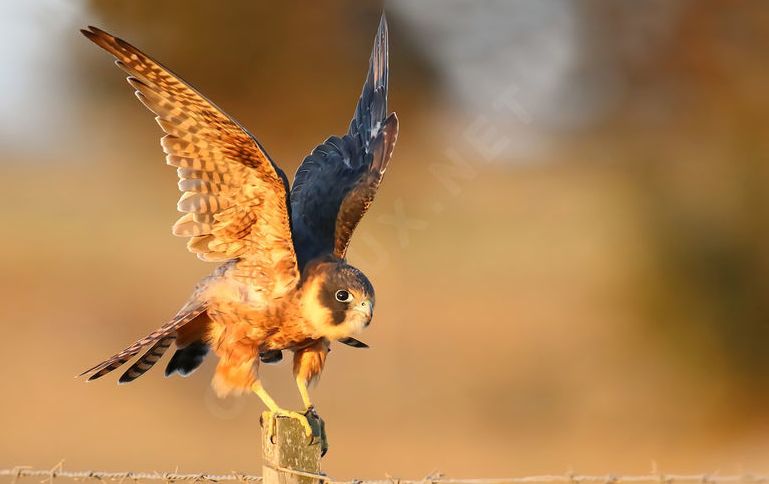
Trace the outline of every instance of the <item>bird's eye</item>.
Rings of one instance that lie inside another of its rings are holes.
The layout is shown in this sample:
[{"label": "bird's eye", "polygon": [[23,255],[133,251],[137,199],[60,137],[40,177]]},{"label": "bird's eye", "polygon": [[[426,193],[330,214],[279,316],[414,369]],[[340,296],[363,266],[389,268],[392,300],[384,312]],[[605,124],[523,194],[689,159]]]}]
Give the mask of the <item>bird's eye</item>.
[{"label": "bird's eye", "polygon": [[337,301],[342,302],[348,302],[352,300],[352,296],[351,295],[348,291],[344,290],[339,290],[335,293],[335,297]]}]

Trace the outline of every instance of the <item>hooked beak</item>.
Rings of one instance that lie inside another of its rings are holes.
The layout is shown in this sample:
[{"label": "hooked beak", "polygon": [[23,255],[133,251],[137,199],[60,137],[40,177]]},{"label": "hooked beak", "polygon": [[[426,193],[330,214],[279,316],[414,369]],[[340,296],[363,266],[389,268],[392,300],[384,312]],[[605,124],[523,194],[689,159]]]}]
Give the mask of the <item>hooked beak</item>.
[{"label": "hooked beak", "polygon": [[373,314],[373,302],[369,299],[365,299],[359,306],[354,309],[357,311],[363,313],[366,317],[366,321],[365,325],[366,327],[370,324]]}]

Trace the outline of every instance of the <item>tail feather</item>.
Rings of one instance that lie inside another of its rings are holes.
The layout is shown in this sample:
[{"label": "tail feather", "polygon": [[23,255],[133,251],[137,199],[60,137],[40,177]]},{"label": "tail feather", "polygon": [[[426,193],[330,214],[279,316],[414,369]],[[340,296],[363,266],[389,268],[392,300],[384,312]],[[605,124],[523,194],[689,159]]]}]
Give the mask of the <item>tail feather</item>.
[{"label": "tail feather", "polygon": [[98,371],[89,377],[87,381],[93,381],[107,374],[121,366],[133,357],[135,353],[134,353],[123,356],[117,355],[110,359],[91,369],[84,372],[78,376],[82,376],[94,370],[99,369]]},{"label": "tail feather", "polygon": [[80,377],[90,373],[94,373],[87,379],[90,381],[97,379],[116,369],[124,364],[141,351],[144,347],[157,342],[170,335],[174,334],[176,330],[205,311],[205,304],[195,301],[191,301],[180,310],[174,318],[162,326],[145,337],[137,341],[119,353],[87,370],[77,376]]},{"label": "tail feather", "polygon": [[137,361],[127,370],[123,373],[119,379],[119,383],[128,383],[136,379],[150,369],[162,356],[176,338],[175,334],[160,339]]}]

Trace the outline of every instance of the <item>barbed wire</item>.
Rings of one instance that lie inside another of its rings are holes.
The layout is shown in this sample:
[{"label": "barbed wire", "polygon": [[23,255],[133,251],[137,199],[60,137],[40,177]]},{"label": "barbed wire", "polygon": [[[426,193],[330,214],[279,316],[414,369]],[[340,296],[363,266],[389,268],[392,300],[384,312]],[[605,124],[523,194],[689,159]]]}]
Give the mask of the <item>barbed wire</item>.
[{"label": "barbed wire", "polygon": [[[694,474],[671,474],[663,473],[632,475],[587,475],[568,473],[556,475],[540,475],[504,478],[474,479],[460,479],[448,478],[440,474],[434,474],[418,480],[412,480],[393,478],[369,480],[335,481],[327,476],[319,475],[313,476],[332,484],[532,484],[588,484],[593,483],[604,484],[641,483],[676,484],[732,484],[736,483],[757,484],[769,483],[769,475],[742,474],[738,475]],[[136,482],[158,480],[167,482],[186,481],[215,483],[224,481],[261,482],[262,476],[234,472],[225,474],[162,472],[141,472],[65,471],[58,466],[51,469],[36,469],[28,467],[17,467],[10,469],[0,469],[0,477],[12,477],[15,484],[20,478],[31,477],[44,478],[43,482],[53,483],[54,479],[116,481],[122,483],[128,480]]]},{"label": "barbed wire", "polygon": [[51,480],[61,478],[76,480],[82,480],[93,479],[103,481],[114,481],[123,482],[127,480],[137,481],[154,480],[160,480],[168,482],[184,481],[207,482],[238,481],[247,482],[261,481],[263,477],[255,475],[234,473],[224,474],[210,474],[206,473],[192,474],[173,472],[134,472],[130,471],[120,472],[92,471],[66,471],[56,468],[48,470],[44,469],[36,469],[25,467],[17,467],[12,469],[0,469],[0,476],[11,477],[16,479],[26,477],[43,477]]}]

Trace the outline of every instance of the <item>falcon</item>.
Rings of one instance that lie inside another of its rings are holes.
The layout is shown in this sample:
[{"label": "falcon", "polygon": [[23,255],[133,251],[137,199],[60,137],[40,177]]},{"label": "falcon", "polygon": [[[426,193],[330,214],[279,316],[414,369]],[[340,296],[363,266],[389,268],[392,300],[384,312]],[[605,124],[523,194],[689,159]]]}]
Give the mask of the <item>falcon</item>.
[{"label": "falcon", "polygon": [[[87,38],[114,56],[140,101],[153,113],[165,134],[161,140],[167,164],[176,167],[182,194],[176,208],[184,213],[173,226],[173,235],[188,238],[187,248],[200,259],[221,264],[198,283],[189,298],[171,320],[108,359],[83,372],[89,381],[102,377],[142,354],[119,378],[120,383],[131,382],[149,370],[173,344],[176,349],[165,370],[166,377],[176,373],[186,376],[199,367],[210,350],[219,358],[211,385],[219,397],[253,392],[262,399],[271,417],[284,416],[299,419],[309,438],[313,432],[306,415],[315,411],[307,387],[321,375],[332,341],[365,348],[366,344],[354,338],[371,323],[375,302],[374,288],[364,273],[347,262],[346,254],[353,232],[373,200],[388,165],[398,133],[398,118],[387,110],[388,72],[388,29],[384,14],[379,24],[363,88],[346,135],[330,137],[303,159],[290,189],[287,177],[252,134],[181,78],[131,44],[93,26],[81,31]],[[278,406],[263,387],[259,377],[260,363],[281,361],[284,349],[293,353],[293,371],[305,412],[291,411]]]}]

